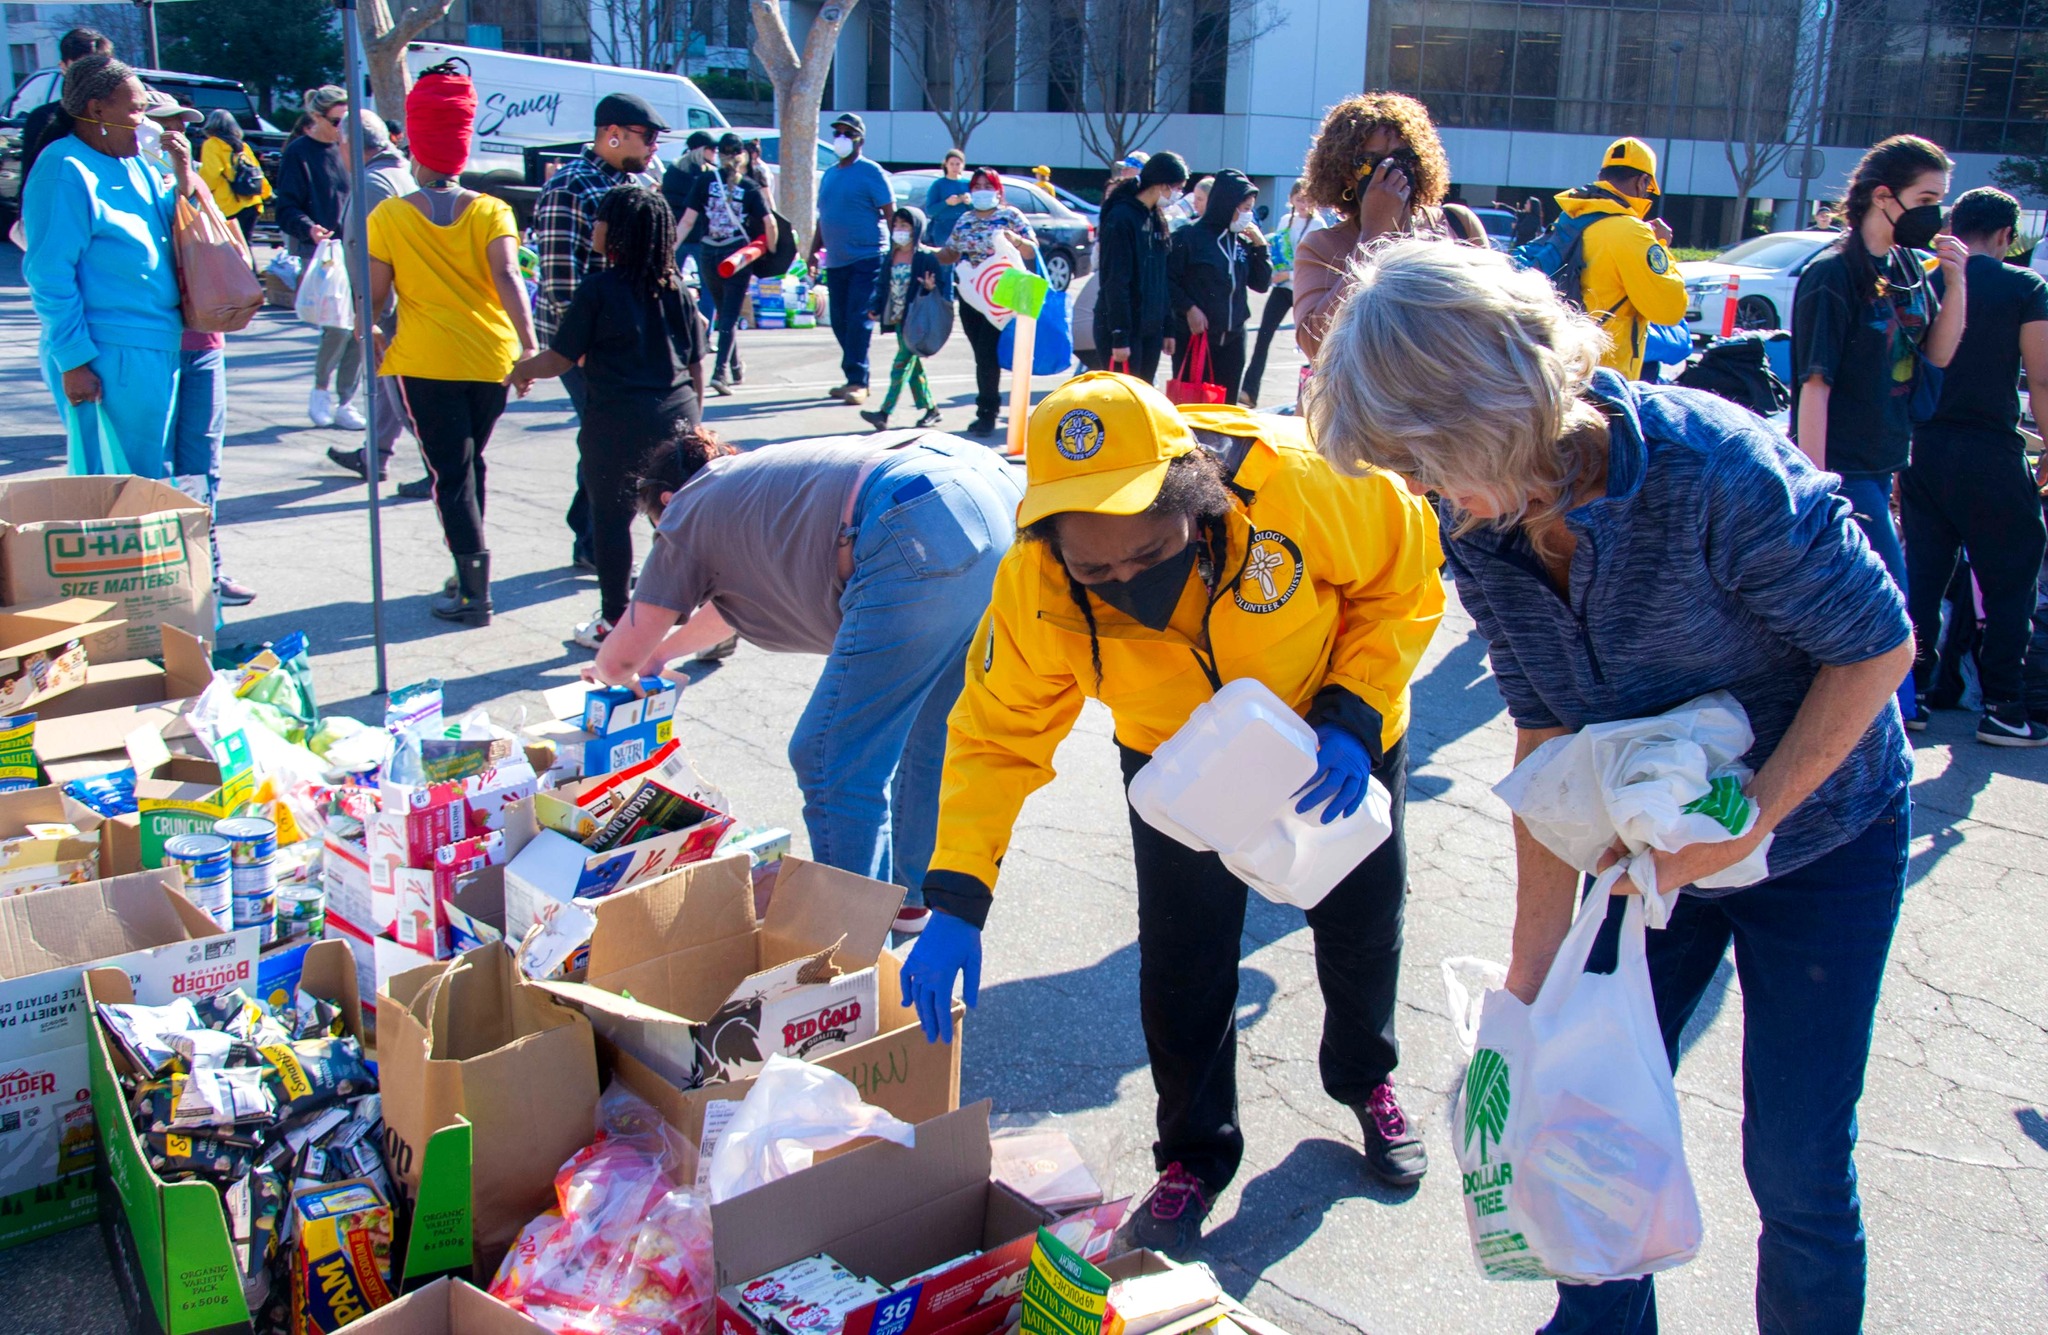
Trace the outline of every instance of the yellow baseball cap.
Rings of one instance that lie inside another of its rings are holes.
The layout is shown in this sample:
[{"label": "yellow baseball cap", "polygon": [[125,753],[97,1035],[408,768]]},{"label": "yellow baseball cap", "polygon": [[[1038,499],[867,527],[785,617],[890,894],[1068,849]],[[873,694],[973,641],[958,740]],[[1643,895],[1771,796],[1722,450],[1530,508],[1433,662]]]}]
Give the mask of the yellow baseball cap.
[{"label": "yellow baseball cap", "polygon": [[1650,178],[1650,190],[1653,195],[1662,193],[1656,179],[1657,159],[1654,150],[1642,140],[1632,137],[1616,139],[1608,148],[1602,162],[1602,169],[1626,168],[1648,174]]},{"label": "yellow baseball cap", "polygon": [[1050,515],[1071,512],[1128,515],[1141,513],[1155,501],[1171,461],[1199,448],[1185,420],[1166,397],[1143,380],[1115,372],[1091,372],[1065,382],[1034,407],[1027,426],[1026,489],[1016,520],[1022,528]]}]

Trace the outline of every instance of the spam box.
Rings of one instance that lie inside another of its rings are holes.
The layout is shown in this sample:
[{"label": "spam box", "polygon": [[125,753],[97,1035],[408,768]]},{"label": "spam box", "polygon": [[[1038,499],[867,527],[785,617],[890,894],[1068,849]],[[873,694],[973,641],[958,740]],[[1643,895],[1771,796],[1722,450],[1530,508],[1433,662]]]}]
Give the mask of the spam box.
[{"label": "spam box", "polygon": [[294,1193],[291,1202],[292,1264],[291,1335],[328,1335],[391,1301],[391,1249],[394,1214],[373,1181],[359,1178],[305,1188]]},{"label": "spam box", "polygon": [[546,1335],[546,1329],[461,1278],[441,1278],[350,1325],[349,1335]]},{"label": "spam box", "polygon": [[749,861],[744,854],[726,854],[596,902],[586,981],[542,984],[585,1011],[600,1034],[685,1089],[753,1075],[772,1053],[808,1060],[867,1041],[878,1034],[881,992],[878,964],[904,889],[796,858],[784,859],[765,920],[757,919]]},{"label": "spam box", "polygon": [[[98,1024],[90,1024],[90,1096],[103,1131],[99,1164],[100,1224],[130,1329],[161,1335],[247,1335],[254,1330],[219,1189],[204,1181],[165,1183],[151,1168],[128,1111],[119,1080],[128,1062]],[[392,1230],[389,1253],[394,1263],[393,1292],[419,1287],[447,1273],[466,1273],[471,1263],[471,1135],[468,1123],[459,1120],[428,1137],[420,1157],[419,1186],[408,1211],[400,1211]],[[347,1034],[362,1039],[362,1015],[349,950],[339,941],[317,941],[306,947],[298,983],[310,994],[337,1005]],[[138,998],[127,973],[117,969],[88,969],[80,1009],[89,1016],[93,1003],[125,1004]],[[404,1164],[387,1142],[385,1155],[396,1175]]]},{"label": "spam box", "polygon": [[[146,1004],[166,1004],[180,996],[204,997],[256,979],[259,934],[253,929],[227,934],[177,892],[178,873],[162,871],[58,887],[0,900],[0,1249],[91,1221],[96,1211],[92,1175],[96,1125],[89,1090],[94,1024],[80,978],[82,968],[99,964],[121,979],[125,992]],[[127,1125],[125,1109],[114,1120]]]},{"label": "spam box", "polygon": [[854,1274],[880,1281],[889,1291],[846,1315],[844,1335],[985,1335],[1005,1328],[1022,1295],[1037,1229],[1047,1227],[1084,1258],[1105,1259],[1129,1202],[1127,1198],[1058,1218],[990,1178],[989,1104],[984,1102],[921,1123],[913,1147],[871,1141],[711,1207],[718,1302],[717,1335],[781,1335],[758,1322],[740,1294],[746,1282],[809,1256],[826,1255]]},{"label": "spam box", "polygon": [[0,608],[0,715],[33,708],[40,710],[47,702],[86,683],[89,655],[88,638],[116,632],[126,620],[107,616],[115,604],[94,599],[76,598],[35,606]]},{"label": "spam box", "polygon": [[92,647],[95,657],[110,661],[153,657],[160,651],[159,623],[168,624],[202,638],[212,634],[216,622],[208,508],[168,483],[128,475],[59,477],[0,483],[0,600],[11,606],[58,599],[86,598],[110,601],[127,624],[120,633],[100,638]]}]

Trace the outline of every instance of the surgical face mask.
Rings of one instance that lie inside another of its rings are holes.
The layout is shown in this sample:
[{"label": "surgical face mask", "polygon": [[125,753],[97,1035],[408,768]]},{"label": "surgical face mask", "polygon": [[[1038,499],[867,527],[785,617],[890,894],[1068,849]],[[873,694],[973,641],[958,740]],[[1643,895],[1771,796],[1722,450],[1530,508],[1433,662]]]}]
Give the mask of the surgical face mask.
[{"label": "surgical face mask", "polygon": [[1109,581],[1084,586],[1089,593],[1152,630],[1164,630],[1169,623],[1195,564],[1197,553],[1195,544],[1191,541],[1177,553],[1125,580]]},{"label": "surgical face mask", "polygon": [[1895,243],[1909,248],[1923,250],[1931,249],[1935,238],[1945,223],[1944,209],[1938,204],[1929,204],[1903,210],[1893,222]]},{"label": "surgical face mask", "polygon": [[1256,230],[1256,218],[1249,212],[1235,215],[1233,219],[1233,228],[1241,233],[1250,233]]},{"label": "surgical face mask", "polygon": [[831,147],[836,155],[842,159],[850,158],[855,150],[854,140],[843,134],[833,136],[831,143]]},{"label": "surgical face mask", "polygon": [[893,244],[900,247],[909,245],[912,239],[912,232],[906,228],[898,228],[891,231],[891,237]]},{"label": "surgical face mask", "polygon": [[1183,200],[1184,192],[1178,188],[1173,188],[1165,192],[1160,205],[1165,208],[1174,208]]},{"label": "surgical face mask", "polygon": [[163,129],[153,120],[144,118],[140,124],[134,127],[134,131],[138,150],[145,157],[158,157],[162,155]]},{"label": "surgical face mask", "polygon": [[970,203],[975,210],[982,211],[992,210],[997,207],[998,197],[995,191],[987,189],[978,189],[970,192]]}]

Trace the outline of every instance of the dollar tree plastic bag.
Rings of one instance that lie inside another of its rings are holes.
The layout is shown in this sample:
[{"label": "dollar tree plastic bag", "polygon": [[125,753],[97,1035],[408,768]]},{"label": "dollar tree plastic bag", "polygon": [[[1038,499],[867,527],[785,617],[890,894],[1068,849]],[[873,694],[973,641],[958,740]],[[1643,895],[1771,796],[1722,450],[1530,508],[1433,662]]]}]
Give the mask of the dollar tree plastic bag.
[{"label": "dollar tree plastic bag", "polygon": [[295,313],[300,321],[322,327],[354,329],[354,315],[352,290],[340,241],[332,238],[319,242],[298,285],[295,301]]},{"label": "dollar tree plastic bag", "polygon": [[[1703,1225],[1686,1161],[1672,1073],[1658,1024],[1647,966],[1644,896],[1626,896],[1614,973],[1588,974],[1584,967],[1622,872],[1618,866],[1603,874],[1580,908],[1533,1005],[1502,989],[1487,990],[1481,1000],[1471,1059],[1452,1108],[1452,1135],[1462,1179],[1466,1217],[1476,1260],[1487,1279],[1591,1283],[1637,1277],[1678,1266],[1697,1254]],[[1448,962],[1445,971],[1453,1017],[1469,1014],[1469,994]]]},{"label": "dollar tree plastic bag", "polygon": [[[1723,842],[1744,836],[1757,818],[1757,804],[1742,791],[1753,773],[1740,762],[1755,741],[1744,707],[1727,691],[1715,691],[1657,716],[1592,725],[1539,746],[1494,789],[1541,844],[1578,871],[1596,873],[1600,858],[1619,840],[1631,856],[1653,850],[1672,852],[1692,844]],[[1767,835],[1745,859],[1696,883],[1700,888],[1733,888],[1753,884],[1768,877],[1768,852],[1774,836]],[[1680,886],[1663,890],[1651,883],[1651,858],[1634,858],[1629,875],[1645,891],[1649,927],[1663,927]]]},{"label": "dollar tree plastic bag", "polygon": [[915,1144],[915,1127],[862,1100],[858,1089],[848,1078],[825,1068],[772,1053],[730,1123],[718,1138],[710,1160],[709,1187],[713,1205],[811,1166],[815,1153],[867,1135],[907,1146]]}]

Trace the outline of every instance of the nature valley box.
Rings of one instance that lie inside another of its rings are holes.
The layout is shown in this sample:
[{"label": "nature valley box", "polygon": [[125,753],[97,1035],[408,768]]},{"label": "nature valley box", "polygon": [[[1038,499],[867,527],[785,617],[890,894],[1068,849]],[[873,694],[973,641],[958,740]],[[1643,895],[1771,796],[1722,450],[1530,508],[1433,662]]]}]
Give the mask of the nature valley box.
[{"label": "nature valley box", "polygon": [[150,872],[0,899],[0,1248],[92,1221],[96,1207],[93,1187],[94,1121],[88,1077],[93,1023],[80,981],[83,967],[107,965],[147,1004],[165,1004],[179,996],[205,996],[256,980],[259,943],[254,929],[227,934],[179,894],[176,872]]},{"label": "nature valley box", "polygon": [[95,658],[105,661],[151,657],[159,653],[158,623],[168,623],[205,639],[214,633],[214,585],[207,508],[165,482],[120,475],[49,478],[0,483],[0,600],[10,605],[74,598],[102,599],[114,603],[127,624],[121,633],[96,637],[92,646]]}]

